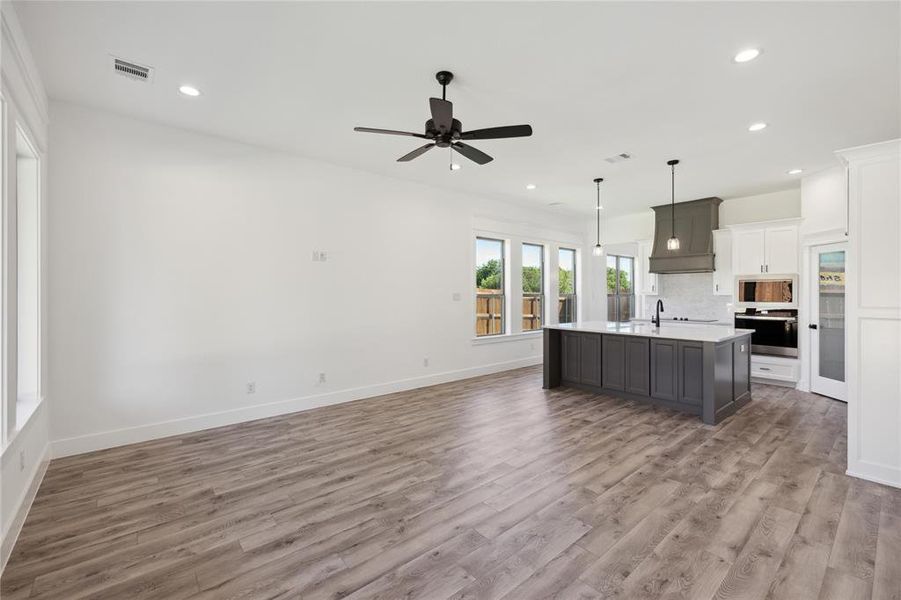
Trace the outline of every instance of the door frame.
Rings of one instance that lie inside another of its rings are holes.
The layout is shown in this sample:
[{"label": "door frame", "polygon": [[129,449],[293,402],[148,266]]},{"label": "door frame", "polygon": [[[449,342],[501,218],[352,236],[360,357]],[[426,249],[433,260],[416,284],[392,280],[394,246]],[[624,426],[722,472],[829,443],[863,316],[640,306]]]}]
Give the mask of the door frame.
[{"label": "door frame", "polygon": [[[810,391],[847,403],[847,355],[845,359],[846,374],[843,382],[823,377],[818,374],[819,366],[819,329],[813,329],[810,325],[819,323],[819,255],[823,252],[843,251],[845,255],[845,262],[847,266],[849,246],[847,241],[814,244],[810,246],[809,292],[808,299],[808,327],[810,359],[808,362]],[[847,353],[847,327],[844,331],[846,355]]]}]

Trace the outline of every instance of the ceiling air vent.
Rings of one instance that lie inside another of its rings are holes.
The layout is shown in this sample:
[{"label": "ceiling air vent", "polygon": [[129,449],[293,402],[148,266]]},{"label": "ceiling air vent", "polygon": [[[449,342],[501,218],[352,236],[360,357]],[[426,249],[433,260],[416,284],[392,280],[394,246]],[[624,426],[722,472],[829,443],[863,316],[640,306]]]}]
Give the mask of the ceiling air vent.
[{"label": "ceiling air vent", "polygon": [[633,155],[624,152],[605,159],[608,163],[614,164],[625,161],[631,159]]},{"label": "ceiling air vent", "polygon": [[113,57],[113,65],[114,71],[118,74],[131,79],[139,81],[149,81],[152,79],[153,69],[149,67],[132,62]]}]

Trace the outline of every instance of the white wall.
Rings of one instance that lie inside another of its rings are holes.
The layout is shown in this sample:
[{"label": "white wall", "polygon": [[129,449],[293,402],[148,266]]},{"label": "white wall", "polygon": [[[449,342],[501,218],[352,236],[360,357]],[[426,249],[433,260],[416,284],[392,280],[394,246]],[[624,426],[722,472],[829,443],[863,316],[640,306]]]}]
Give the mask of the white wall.
[{"label": "white wall", "polygon": [[[474,230],[509,230],[510,239],[552,238],[562,242],[581,241],[581,223],[572,219],[308,160],[70,105],[51,104],[51,136],[55,158],[51,179],[55,206],[50,215],[51,257],[51,356],[52,434],[55,454],[65,454],[277,413],[536,362],[542,353],[540,335],[510,341],[474,344]],[[327,262],[311,261],[313,250],[326,251]],[[256,381],[256,394],[245,394],[245,383]],[[436,177],[466,175],[437,172]]]},{"label": "white wall", "polygon": [[[5,564],[47,465],[49,453],[48,423],[51,400],[45,396],[30,403],[27,418],[16,402],[19,395],[17,341],[17,227],[16,195],[17,183],[16,152],[16,126],[21,127],[34,145],[40,163],[41,211],[46,213],[48,152],[47,137],[48,107],[46,95],[11,3],[1,2],[2,26],[0,30],[0,72],[2,76],[0,87],[5,109],[3,135],[3,179],[2,183],[3,211],[1,258],[2,268],[4,317],[1,336],[3,381],[2,392],[5,429],[2,433],[2,456],[0,460],[0,567]],[[46,390],[48,370],[47,353],[47,327],[41,327],[41,392]],[[46,290],[47,264],[46,220],[41,223],[41,287]],[[46,324],[47,298],[44,294],[40,310],[41,321]]]},{"label": "white wall", "polygon": [[752,196],[725,199],[720,206],[719,221],[720,229],[729,225],[801,217],[801,196],[800,187]]}]

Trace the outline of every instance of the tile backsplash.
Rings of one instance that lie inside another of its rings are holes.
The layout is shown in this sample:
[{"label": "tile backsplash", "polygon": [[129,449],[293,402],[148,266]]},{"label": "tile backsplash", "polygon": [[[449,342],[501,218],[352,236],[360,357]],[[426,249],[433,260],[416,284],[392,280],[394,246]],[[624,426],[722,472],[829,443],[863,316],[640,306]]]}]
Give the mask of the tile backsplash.
[{"label": "tile backsplash", "polygon": [[646,315],[653,315],[657,299],[662,299],[665,310],[662,317],[669,318],[677,316],[698,319],[716,319],[720,321],[732,322],[734,315],[733,300],[731,296],[713,295],[713,273],[689,273],[687,274],[665,274],[659,276],[660,295],[656,296],[644,296],[643,301]]}]

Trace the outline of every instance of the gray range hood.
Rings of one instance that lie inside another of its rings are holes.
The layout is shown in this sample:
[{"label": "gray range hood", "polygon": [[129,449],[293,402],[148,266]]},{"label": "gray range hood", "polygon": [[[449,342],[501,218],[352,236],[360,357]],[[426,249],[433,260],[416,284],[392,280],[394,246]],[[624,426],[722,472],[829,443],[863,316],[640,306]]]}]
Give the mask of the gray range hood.
[{"label": "gray range hood", "polygon": [[713,230],[719,228],[719,204],[723,201],[716,197],[712,197],[675,204],[675,234],[680,242],[680,249],[672,251],[667,250],[667,240],[672,236],[672,206],[668,204],[652,207],[655,212],[656,227],[652,253],[650,260],[650,272],[662,274],[714,272]]}]

